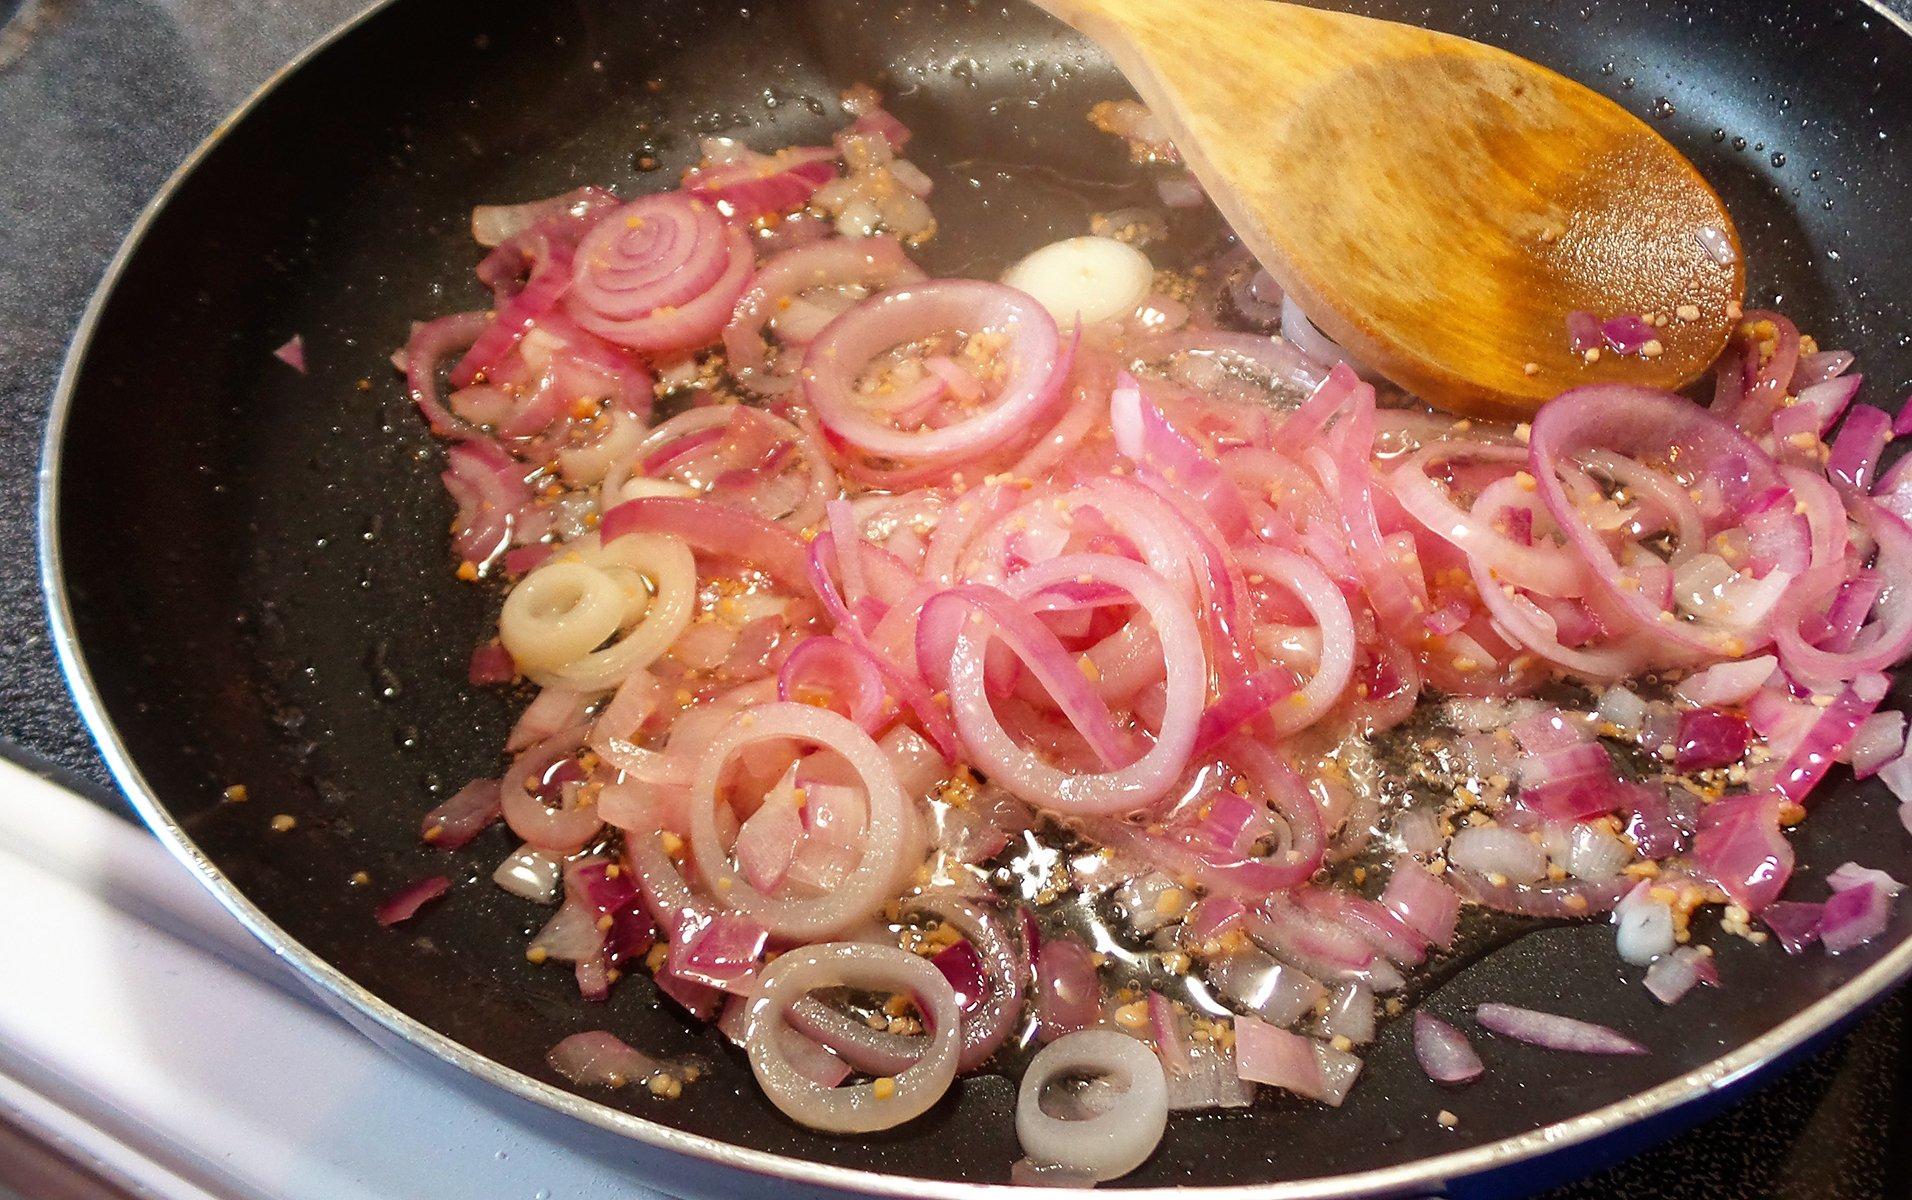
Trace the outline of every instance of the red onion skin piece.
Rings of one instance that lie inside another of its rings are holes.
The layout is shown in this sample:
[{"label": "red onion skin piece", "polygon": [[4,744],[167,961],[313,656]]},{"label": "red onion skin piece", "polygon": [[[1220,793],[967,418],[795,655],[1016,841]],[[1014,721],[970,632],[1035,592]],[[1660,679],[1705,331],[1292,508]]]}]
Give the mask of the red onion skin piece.
[{"label": "red onion skin piece", "polygon": [[1036,956],[1038,1037],[1046,1042],[1093,1025],[1100,1019],[1102,1006],[1101,988],[1091,953],[1079,943],[1068,939],[1049,939],[1044,942]]},{"label": "red onion skin piece", "polygon": [[487,827],[502,817],[502,809],[499,780],[473,780],[455,794],[426,814],[421,823],[421,840],[445,850],[460,850]]},{"label": "red onion skin piece", "polygon": [[510,653],[495,638],[479,646],[474,650],[468,669],[468,681],[474,686],[492,686],[509,684],[515,681],[519,673]]},{"label": "red onion skin piece", "polygon": [[1579,1053],[1611,1055],[1640,1055],[1649,1053],[1647,1047],[1607,1027],[1562,1016],[1498,1003],[1482,1004],[1476,1011],[1476,1020],[1491,1032],[1549,1049]]},{"label": "red onion skin piece", "polygon": [[380,925],[389,927],[411,919],[427,904],[443,896],[450,890],[451,881],[443,875],[432,875],[415,881],[402,888],[381,904],[374,915]]},{"label": "red onion skin piece", "polygon": [[1454,1085],[1470,1083],[1484,1074],[1484,1065],[1463,1032],[1448,1022],[1425,1012],[1418,1011],[1414,1014],[1413,1038],[1417,1061],[1428,1077],[1438,1083]]},{"label": "red onion skin piece", "polygon": [[307,374],[307,362],[304,342],[302,336],[296,334],[273,352],[273,356],[302,375]]}]

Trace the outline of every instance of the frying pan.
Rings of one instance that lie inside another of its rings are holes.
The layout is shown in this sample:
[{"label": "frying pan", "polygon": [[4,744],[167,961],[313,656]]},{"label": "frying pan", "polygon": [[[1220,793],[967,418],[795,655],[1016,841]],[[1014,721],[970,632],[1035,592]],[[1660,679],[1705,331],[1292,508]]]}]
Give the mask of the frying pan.
[{"label": "frying pan", "polygon": [[[645,1156],[666,1185],[700,1195],[776,1182],[779,1193],[975,1197],[1017,1158],[1009,1079],[967,1078],[925,1118],[883,1135],[837,1140],[794,1127],[761,1098],[740,1058],[630,979],[603,1008],[581,1004],[568,973],[527,965],[520,947],[545,914],[484,881],[509,844],[499,832],[452,856],[418,844],[418,817],[436,796],[489,772],[519,699],[465,686],[465,656],[495,615],[496,595],[452,579],[436,451],[385,363],[414,320],[475,305],[468,209],[601,181],[631,194],[663,186],[695,158],[698,136],[744,130],[759,147],[819,139],[837,122],[831,97],[853,81],[879,82],[919,137],[910,155],[933,175],[942,234],[921,256],[933,273],[992,275],[1028,248],[1084,230],[1088,213],[1152,198],[1149,182],[1082,121],[1091,102],[1128,93],[1102,56],[1029,6],[926,0],[763,0],[743,8],[685,0],[396,2],[378,6],[283,72],[202,147],[152,204],[107,275],[70,354],[48,438],[43,484],[43,560],[57,642],[79,702],[119,780],[157,834],[333,1007],[385,1043],[502,1097],[573,1117],[590,1153]],[[1603,1061],[1483,1040],[1491,1073],[1466,1091],[1440,1091],[1413,1067],[1406,1021],[1388,1023],[1350,1100],[1339,1111],[1272,1096],[1246,1112],[1177,1118],[1152,1162],[1120,1186],[1224,1188],[1237,1197],[1517,1193],[1595,1166],[1698,1118],[1751,1076],[1826,1036],[1912,970],[1912,904],[1884,937],[1847,956],[1789,956],[1716,935],[1726,986],[1661,1010],[1616,959],[1605,926],[1485,925],[1418,1001],[1451,1018],[1490,998],[1607,1021],[1648,1042],[1651,1056]],[[1353,7],[1494,42],[1594,85],[1658,124],[1726,197],[1747,241],[1755,300],[1786,309],[1825,344],[1857,351],[1873,401],[1902,396],[1912,381],[1912,257],[1903,252],[1912,212],[1912,27],[1879,7],[1597,0],[1415,4],[1378,0]],[[1847,858],[1912,879],[1912,846],[1882,788],[1838,775],[1799,836],[1801,895]],[[565,1034],[604,1026],[661,1053],[700,1051],[717,1070],[672,1103],[638,1092],[567,1092],[542,1057]],[[405,879],[450,867],[460,884],[448,900],[396,932],[371,921],[377,899]],[[291,373],[270,352],[295,332],[305,338],[311,374]]]}]

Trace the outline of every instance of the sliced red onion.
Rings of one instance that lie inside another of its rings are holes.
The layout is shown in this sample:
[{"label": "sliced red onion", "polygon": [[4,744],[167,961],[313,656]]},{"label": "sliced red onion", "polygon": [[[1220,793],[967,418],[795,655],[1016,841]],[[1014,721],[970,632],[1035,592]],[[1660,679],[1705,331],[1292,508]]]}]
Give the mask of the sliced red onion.
[{"label": "sliced red onion", "polygon": [[1695,239],[1717,265],[1724,267],[1730,266],[1739,261],[1739,254],[1734,239],[1727,231],[1715,226],[1707,225],[1695,230]]},{"label": "sliced red onion", "polygon": [[1894,891],[1872,879],[1865,879],[1834,893],[1825,904],[1816,930],[1828,954],[1839,954],[1871,940],[1885,931],[1890,922]]},{"label": "sliced red onion", "polygon": [[583,722],[592,698],[586,693],[561,686],[545,687],[520,714],[505,742],[505,752],[515,754]]},{"label": "sliced red onion", "polygon": [[517,668],[508,651],[495,639],[481,645],[474,650],[468,669],[468,680],[474,686],[492,686],[512,683],[518,676]]},{"label": "sliced red onion", "polygon": [[740,871],[753,888],[765,893],[777,891],[788,874],[804,836],[804,824],[795,804],[787,797],[773,793],[758,810],[743,822],[732,848]]},{"label": "sliced red onion", "polygon": [[1853,862],[1846,862],[1827,875],[1826,881],[1835,893],[1864,885],[1878,886],[1890,896],[1897,896],[1906,886],[1884,871],[1863,867]]},{"label": "sliced red onion", "polygon": [[1468,826],[1459,831],[1449,843],[1448,860],[1454,865],[1486,875],[1500,875],[1517,884],[1530,884],[1544,878],[1547,867],[1546,855],[1541,846],[1526,834],[1501,826]]},{"label": "sliced red onion", "polygon": [[606,189],[589,185],[539,200],[509,205],[479,205],[472,210],[471,227],[474,240],[481,246],[496,247],[544,222],[567,217],[578,221],[617,204],[617,197]]},{"label": "sliced red onion", "polygon": [[1819,938],[1825,904],[1793,901],[1775,901],[1760,912],[1759,918],[1771,931],[1788,953],[1796,954],[1801,953]]},{"label": "sliced red onion", "polygon": [[526,469],[489,438],[469,437],[452,444],[447,451],[447,469],[440,477],[459,508],[453,526],[453,548],[462,560],[475,565],[486,564],[507,548],[523,512],[532,501],[532,491],[525,481]]},{"label": "sliced red onion", "polygon": [[1604,341],[1599,318],[1591,312],[1584,310],[1575,310],[1568,313],[1565,319],[1570,348],[1577,354],[1599,348]]},{"label": "sliced red onion", "polygon": [[574,727],[532,747],[516,758],[499,783],[503,816],[517,837],[540,848],[566,854],[584,847],[604,824],[594,806],[581,800],[584,775],[574,757],[583,745],[583,727]]},{"label": "sliced red onion", "polygon": [[710,500],[669,497],[645,497],[620,503],[602,516],[600,539],[607,546],[629,533],[664,533],[680,538],[700,553],[727,556],[745,561],[768,573],[784,585],[808,590],[807,549],[802,541],[782,526],[736,508]]},{"label": "sliced red onion", "polygon": [[1209,962],[1207,978],[1216,991],[1273,1024],[1284,1027],[1293,1025],[1327,995],[1327,989],[1305,972],[1281,962],[1257,948],[1245,947]]},{"label": "sliced red onion", "polygon": [[1779,815],[1782,797],[1749,795],[1719,801],[1705,810],[1705,825],[1695,837],[1691,854],[1694,865],[1713,879],[1736,904],[1757,914],[1775,899],[1790,877],[1795,854],[1781,830]]},{"label": "sliced red onion", "polygon": [[482,779],[473,781],[426,814],[421,824],[421,840],[447,850],[456,850],[463,847],[502,815],[499,780]]},{"label": "sliced red onion", "polygon": [[1616,353],[1630,355],[1640,352],[1646,343],[1656,338],[1658,332],[1637,314],[1622,314],[1603,321],[1600,326],[1601,337],[1605,344]]},{"label": "sliced red onion", "polygon": [[[1165,1132],[1168,1109],[1167,1085],[1161,1063],[1141,1041],[1114,1030],[1081,1030],[1051,1043],[1038,1052],[1027,1068],[1018,1089],[1016,1127],[1021,1146],[1031,1160],[1084,1172],[1100,1182],[1131,1173],[1152,1155]],[[1044,1092],[1052,1082],[1066,1076],[1108,1079],[1114,1089],[1106,1109],[1081,1119],[1069,1120],[1052,1115],[1043,1108]]]},{"label": "sliced red onion", "polygon": [[1863,779],[1878,773],[1880,769],[1900,756],[1906,747],[1906,719],[1903,713],[1882,710],[1873,713],[1858,726],[1846,751],[1846,756],[1856,778]]},{"label": "sliced red onion", "polygon": [[1189,1075],[1193,1069],[1193,1063],[1174,1003],[1158,991],[1151,991],[1147,998],[1147,1013],[1149,1020],[1151,1037],[1164,1067],[1172,1075]]},{"label": "sliced red onion", "polygon": [[1725,706],[1743,704],[1770,679],[1777,666],[1777,658],[1770,654],[1749,659],[1719,663],[1690,675],[1674,687],[1675,696],[1695,705]]},{"label": "sliced red onion", "polygon": [[743,222],[801,207],[817,189],[837,176],[836,151],[833,147],[798,147],[785,148],[770,156],[751,154],[732,163],[697,167],[685,174],[684,191],[715,206],[724,216]]},{"label": "sliced red onion", "polygon": [[[1024,945],[1008,933],[1000,917],[974,900],[950,890],[931,889],[903,901],[903,914],[925,913],[938,917],[965,937],[931,961],[949,978],[964,1010],[960,1070],[977,1069],[1008,1041],[1021,1014],[1024,1000],[1024,979],[1029,975],[1031,959]],[[1059,988],[1042,990],[1053,1006],[1063,1004]],[[1080,979],[1068,982],[1071,988],[1080,986]]]},{"label": "sliced red onion", "polygon": [[[839,714],[805,705],[775,703],[756,706],[745,717],[719,734],[701,759],[692,791],[689,836],[700,876],[722,905],[755,920],[782,937],[814,937],[842,931],[875,912],[893,893],[900,872],[911,865],[888,855],[903,839],[906,803],[889,762],[868,734]],[[822,747],[848,764],[867,791],[869,806],[861,859],[852,873],[831,892],[813,897],[769,896],[750,885],[730,863],[719,835],[716,816],[721,778],[733,757],[753,744],[787,738]]]},{"label": "sliced red onion", "polygon": [[1608,1027],[1558,1015],[1499,1003],[1487,1003],[1479,1006],[1475,1013],[1476,1020],[1491,1032],[1549,1049],[1587,1054],[1614,1055],[1635,1055],[1649,1053],[1648,1048]]},{"label": "sliced red onion", "polygon": [[1876,708],[1884,692],[1877,689],[1870,699],[1861,696],[1856,680],[1854,685],[1847,686],[1820,714],[1789,753],[1772,770],[1772,786],[1776,794],[1801,805],[1835,762],[1843,756],[1861,724]]},{"label": "sliced red onion", "polygon": [[1239,1016],[1235,1020],[1237,1070],[1243,1079],[1281,1088],[1309,1098],[1319,1096],[1325,1084],[1313,1041],[1253,1017]]},{"label": "sliced red onion", "polygon": [[[834,1133],[867,1133],[896,1126],[926,1112],[948,1089],[957,1069],[960,1013],[949,983],[928,961],[894,947],[837,941],[803,946],[782,954],[760,975],[758,999],[751,1006],[746,1046],[754,1074],[767,1097],[788,1116],[805,1126]],[[831,987],[849,987],[882,993],[902,992],[913,997],[932,1032],[919,1059],[880,1088],[876,1082],[824,1088],[798,1071],[785,1054],[778,1033],[787,1026],[785,1011],[812,991]]]},{"label": "sliced red onion", "polygon": [[1750,742],[1750,731],[1744,718],[1712,708],[1702,708],[1682,712],[1675,740],[1676,753],[1675,766],[1679,771],[1686,772],[1722,767],[1740,760],[1745,754]]},{"label": "sliced red onion", "polygon": [[1423,1071],[1435,1082],[1452,1085],[1472,1082],[1484,1073],[1484,1065],[1463,1032],[1448,1022],[1425,1012],[1418,1011],[1414,1014],[1413,1035],[1416,1058]]},{"label": "sliced red onion", "polygon": [[451,887],[451,881],[443,875],[432,875],[417,880],[396,891],[378,907],[374,915],[380,925],[389,927],[412,918],[427,904],[445,895]]},{"label": "sliced red onion", "polygon": [[1700,653],[1715,657],[1740,657],[1750,649],[1746,633],[1664,616],[1671,611],[1640,586],[1626,586],[1627,574],[1581,508],[1567,495],[1561,471],[1572,456],[1595,450],[1652,457],[1676,446],[1698,461],[1720,465],[1723,503],[1735,513],[1755,497],[1785,486],[1775,464],[1758,446],[1709,411],[1677,396],[1614,385],[1577,388],[1544,406],[1534,420],[1528,444],[1539,494],[1554,522],[1580,558],[1589,565],[1598,600],[1633,623],[1675,662]]},{"label": "sliced red onion", "polygon": [[1610,911],[1634,884],[1629,878],[1599,882],[1574,881],[1523,885],[1513,884],[1497,885],[1477,873],[1458,867],[1450,867],[1443,877],[1463,898],[1502,911],[1520,915],[1558,919],[1577,919]]},{"label": "sliced red onion", "polygon": [[1329,998],[1329,1006],[1321,1019],[1321,1032],[1330,1037],[1345,1037],[1354,1044],[1363,1044],[1373,1040],[1376,1024],[1374,997],[1371,990],[1357,982],[1338,985]]},{"label": "sliced red onion", "polygon": [[674,192],[644,197],[605,216],[578,246],[573,282],[564,302],[570,314],[584,328],[617,345],[642,352],[693,350],[714,341],[748,282],[755,261],[744,230],[724,220],[711,205],[686,194]]},{"label": "sliced red onion", "polygon": [[1392,828],[1402,848],[1410,854],[1420,857],[1430,857],[1440,851],[1445,841],[1439,815],[1430,808],[1416,807],[1404,810],[1396,817]]},{"label": "sliced red onion", "polygon": [[1674,1005],[1698,984],[1719,986],[1719,975],[1712,955],[1695,946],[1682,946],[1655,961],[1645,974],[1644,985],[1657,1001],[1666,1005]]},{"label": "sliced red onion", "polygon": [[1439,878],[1411,859],[1397,858],[1381,901],[1395,916],[1434,946],[1451,947],[1458,921],[1460,896]]},{"label": "sliced red onion", "polygon": [[[1003,583],[1010,599],[1025,599],[1053,585],[1085,577],[1105,582],[1128,592],[1152,623],[1163,652],[1167,683],[1165,711],[1153,745],[1141,756],[1113,770],[1091,773],[1064,771],[1014,743],[990,704],[985,688],[984,643],[962,624],[952,651],[940,660],[949,663],[949,702],[971,760],[997,783],[1030,803],[1054,811],[1084,815],[1123,812],[1147,806],[1163,796],[1184,771],[1195,738],[1205,686],[1206,665],[1200,633],[1186,601],[1157,574],[1134,561],[1099,554],[1070,555],[1029,566]],[[939,661],[923,644],[931,625],[926,619],[918,630],[918,659],[926,665]],[[1067,675],[1058,669],[1055,674],[1058,685]]]},{"label": "sliced red onion", "polygon": [[1860,404],[1849,410],[1825,464],[1826,475],[1838,486],[1863,494],[1871,492],[1876,481],[1880,455],[1892,435],[1890,415],[1880,409]]},{"label": "sliced red onion", "polygon": [[[865,452],[907,463],[941,463],[966,458],[998,446],[1049,409],[1061,393],[1068,366],[1055,320],[1034,300],[1006,286],[972,281],[932,281],[889,290],[852,307],[818,334],[805,353],[806,395],[831,433]],[[907,430],[873,419],[857,385],[873,360],[897,346],[952,330],[1000,332],[1007,336],[1002,380],[992,401],[978,412],[940,427]]]},{"label": "sliced red onion", "polygon": [[1141,385],[1129,373],[1121,372],[1110,399],[1110,421],[1117,448],[1141,470],[1155,473],[1202,507],[1226,540],[1236,540],[1246,529],[1249,521],[1239,492],[1223,473],[1216,459],[1172,425],[1160,409],[1144,398]]},{"label": "sliced red onion", "polygon": [[672,933],[666,967],[669,974],[686,981],[733,993],[746,992],[756,977],[768,938],[764,927],[746,918],[726,912],[684,920]]},{"label": "sliced red onion", "polygon": [[482,311],[452,315],[415,326],[406,348],[395,360],[406,378],[409,395],[435,435],[448,438],[468,435],[470,431],[466,424],[448,411],[439,397],[438,373],[453,350],[469,347],[483,331],[489,319]]},{"label": "sliced red onion", "polygon": [[795,248],[772,257],[763,264],[740,299],[722,335],[731,368],[746,385],[758,390],[777,390],[766,378],[767,356],[762,332],[786,301],[816,289],[853,287],[881,289],[922,280],[925,275],[907,258],[894,238],[836,238]]},{"label": "sliced red onion", "polygon": [[1672,952],[1677,944],[1675,920],[1670,901],[1655,897],[1653,884],[1645,879],[1634,886],[1613,910],[1619,956],[1625,961],[1637,965],[1644,965]]},{"label": "sliced red onion", "polygon": [[1156,189],[1158,197],[1165,206],[1172,209],[1185,209],[1198,207],[1207,201],[1206,193],[1197,180],[1190,174],[1183,173],[1162,176],[1156,180]]},{"label": "sliced red onion", "polygon": [[493,882],[509,893],[539,904],[553,903],[557,898],[562,866],[561,860],[544,851],[528,846],[522,846],[499,863],[492,876]]}]

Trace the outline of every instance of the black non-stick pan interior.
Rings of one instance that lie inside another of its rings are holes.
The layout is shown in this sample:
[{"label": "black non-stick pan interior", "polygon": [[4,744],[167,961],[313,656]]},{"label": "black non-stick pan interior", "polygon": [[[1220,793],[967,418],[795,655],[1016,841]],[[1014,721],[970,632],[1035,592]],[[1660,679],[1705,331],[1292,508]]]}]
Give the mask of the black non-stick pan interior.
[{"label": "black non-stick pan interior", "polygon": [[[823,138],[838,122],[834,93],[857,80],[882,84],[918,137],[909,154],[933,176],[942,234],[921,256],[931,271],[991,275],[1036,244],[1085,230],[1089,212],[1152,199],[1151,183],[1082,118],[1092,101],[1128,94],[1105,60],[1031,7],[887,0],[764,0],[744,8],[674,0],[627,3],[402,0],[370,19],[286,80],[223,138],[150,225],[102,312],[72,392],[59,468],[57,536],[77,643],[109,720],[156,798],[239,889],[293,937],[398,1008],[504,1065],[555,1082],[542,1057],[566,1033],[608,1026],[639,1046],[704,1052],[719,1070],[671,1103],[633,1092],[592,1094],[607,1105],[743,1146],[886,1172],[1000,1183],[1017,1156],[1008,1079],[968,1078],[928,1117],[889,1134],[838,1141],[795,1128],[761,1098],[739,1056],[657,1004],[646,980],[627,981],[606,1007],[582,1005],[568,971],[525,963],[521,947],[546,912],[493,889],[484,877],[511,845],[499,830],[454,856],[419,846],[418,818],[437,796],[499,768],[496,752],[520,699],[466,686],[465,660],[493,616],[497,595],[452,578],[438,451],[403,399],[387,359],[413,320],[480,305],[466,221],[473,203],[521,200],[596,181],[633,193],[669,185],[706,135],[741,132],[760,148]],[[1861,4],[1502,0],[1495,5],[1374,3],[1363,10],[1496,42],[1593,85],[1659,125],[1723,192],[1745,237],[1756,301],[1787,309],[1824,344],[1857,351],[1873,402],[1896,401],[1912,383],[1912,257],[1904,253],[1912,208],[1912,36]],[[1652,1055],[1607,1061],[1484,1042],[1490,1076],[1467,1091],[1439,1091],[1414,1068],[1403,1022],[1390,1022],[1344,1109],[1268,1097],[1249,1113],[1176,1119],[1155,1160],[1125,1184],[1227,1184],[1303,1178],[1406,1162],[1559,1122],[1695,1070],[1819,1000],[1912,934],[1912,905],[1885,939],[1837,960],[1718,938],[1726,987],[1660,1010],[1616,958],[1605,926],[1536,928],[1477,961],[1457,964],[1425,1003],[1451,1017],[1489,997],[1599,1019],[1634,1032]],[[1912,844],[1881,788],[1839,777],[1799,838],[1803,896],[1824,871],[1850,858],[1912,879]],[[460,887],[402,931],[379,929],[370,912],[390,887],[449,864]],[[292,334],[304,336],[311,374],[298,376],[270,356]]]}]

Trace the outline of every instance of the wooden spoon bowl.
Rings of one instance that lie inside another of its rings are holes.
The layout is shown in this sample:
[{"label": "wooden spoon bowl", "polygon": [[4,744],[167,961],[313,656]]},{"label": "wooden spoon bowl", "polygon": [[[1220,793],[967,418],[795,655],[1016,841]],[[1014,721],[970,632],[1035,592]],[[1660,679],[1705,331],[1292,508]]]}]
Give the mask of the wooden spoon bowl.
[{"label": "wooden spoon bowl", "polygon": [[[1562,390],[1591,382],[1675,389],[1692,382],[1718,358],[1740,314],[1745,281],[1737,233],[1718,195],[1672,145],[1618,105],[1570,79],[1500,49],[1411,26],[1264,0],[1037,0],[1041,6],[1099,42],[1168,129],[1185,161],[1247,246],[1324,333],[1405,389],[1453,413],[1521,419]],[[1643,351],[1575,350],[1567,320],[1577,310],[1602,318],[1641,314],[1657,328]],[[1702,230],[1732,252],[1723,264],[1702,240]]]}]

